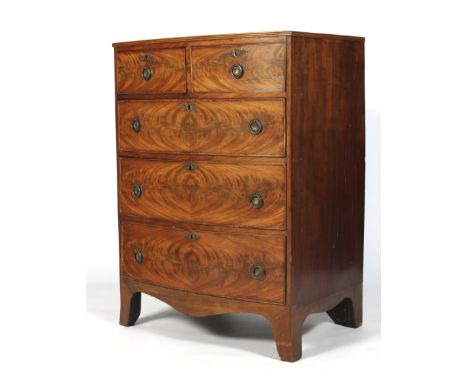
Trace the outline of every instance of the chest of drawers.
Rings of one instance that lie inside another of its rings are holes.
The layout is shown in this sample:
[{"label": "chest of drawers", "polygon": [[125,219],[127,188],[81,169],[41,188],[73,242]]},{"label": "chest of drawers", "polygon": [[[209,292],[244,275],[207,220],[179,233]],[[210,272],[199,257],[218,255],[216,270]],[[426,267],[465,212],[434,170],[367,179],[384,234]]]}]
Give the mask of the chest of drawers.
[{"label": "chest of drawers", "polygon": [[362,271],[364,200],[364,38],[291,32],[208,36],[114,43],[115,62],[121,310],[120,323],[125,326],[134,325],[139,316],[142,292],[164,301],[179,311],[192,316],[245,312],[262,314],[271,324],[281,360],[294,361],[302,357],[301,328],[306,315],[326,311],[335,323],[351,327],[360,327],[362,319]]}]

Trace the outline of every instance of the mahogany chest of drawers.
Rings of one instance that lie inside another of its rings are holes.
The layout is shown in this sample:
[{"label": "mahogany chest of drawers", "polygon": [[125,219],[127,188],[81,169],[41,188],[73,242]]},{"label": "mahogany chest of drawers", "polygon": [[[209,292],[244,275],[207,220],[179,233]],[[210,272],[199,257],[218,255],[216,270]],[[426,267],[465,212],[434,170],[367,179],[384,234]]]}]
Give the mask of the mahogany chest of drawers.
[{"label": "mahogany chest of drawers", "polygon": [[327,312],[335,323],[351,327],[359,327],[362,320],[362,274],[364,199],[364,38],[292,32],[263,33],[192,37],[119,43],[115,43],[115,64],[121,307],[120,324],[132,326],[139,317],[142,291],[165,302],[191,317],[234,312],[249,312],[263,315],[270,321],[281,360],[294,361],[301,357],[301,327],[306,316],[315,312]]}]

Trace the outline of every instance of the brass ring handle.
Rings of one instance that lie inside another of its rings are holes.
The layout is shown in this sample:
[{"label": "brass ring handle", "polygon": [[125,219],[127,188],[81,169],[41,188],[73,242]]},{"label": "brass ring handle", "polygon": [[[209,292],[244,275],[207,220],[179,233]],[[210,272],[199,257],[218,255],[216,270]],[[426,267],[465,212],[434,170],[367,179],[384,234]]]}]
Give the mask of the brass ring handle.
[{"label": "brass ring handle", "polygon": [[242,65],[237,63],[238,64],[234,64],[231,68],[231,72],[232,76],[236,79],[240,79],[244,74],[244,69]]},{"label": "brass ring handle", "polygon": [[140,264],[142,263],[144,258],[143,254],[141,250],[138,249],[134,251],[134,257],[137,263]]},{"label": "brass ring handle", "polygon": [[257,119],[254,119],[250,121],[248,126],[250,134],[257,135],[261,133],[263,129],[263,125],[261,121]]},{"label": "brass ring handle", "polygon": [[142,194],[143,190],[141,185],[137,184],[133,184],[132,191],[133,191],[133,195],[137,198],[140,198]]},{"label": "brass ring handle", "polygon": [[262,207],[264,203],[264,199],[263,198],[257,191],[250,196],[249,201],[253,208],[258,209]]},{"label": "brass ring handle", "polygon": [[134,117],[131,122],[131,127],[134,132],[138,133],[141,129],[141,123],[138,117]]},{"label": "brass ring handle", "polygon": [[250,270],[250,272],[251,276],[255,279],[260,280],[264,279],[266,275],[266,272],[263,266],[259,264],[255,264]]},{"label": "brass ring handle", "polygon": [[142,70],[141,75],[142,79],[146,81],[149,81],[151,78],[153,74],[153,72],[151,68],[147,66],[145,66]]}]

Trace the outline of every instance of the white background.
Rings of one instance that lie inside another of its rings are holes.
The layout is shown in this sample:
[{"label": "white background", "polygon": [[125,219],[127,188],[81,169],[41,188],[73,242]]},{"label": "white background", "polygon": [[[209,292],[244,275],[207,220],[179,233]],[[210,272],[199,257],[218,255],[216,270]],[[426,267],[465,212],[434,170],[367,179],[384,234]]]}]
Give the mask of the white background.
[{"label": "white background", "polygon": [[[1,2],[0,9],[0,223],[1,279],[0,374],[1,380],[144,380],[181,377],[192,380],[272,380],[288,378],[338,380],[387,380],[432,377],[466,381],[464,368],[466,332],[466,319],[467,195],[467,13],[461,2],[359,1],[147,1],[42,1]],[[278,30],[293,30],[366,36],[366,117],[367,125],[366,252],[365,263],[366,305],[364,326],[356,331],[332,325],[325,315],[311,315],[304,324],[304,359],[293,364],[278,362],[269,324],[257,315],[233,315],[202,319],[188,319],[153,299],[144,298],[140,325],[128,329],[117,325],[118,304],[117,223],[113,64],[112,42],[152,38]],[[382,157],[383,342],[380,346],[380,152]]]}]

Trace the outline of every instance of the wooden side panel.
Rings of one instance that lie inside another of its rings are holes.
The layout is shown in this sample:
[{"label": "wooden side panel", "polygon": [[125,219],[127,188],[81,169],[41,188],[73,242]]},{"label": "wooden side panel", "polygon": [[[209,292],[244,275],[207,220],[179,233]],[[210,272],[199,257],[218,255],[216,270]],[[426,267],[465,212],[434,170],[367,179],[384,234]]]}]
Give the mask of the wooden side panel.
[{"label": "wooden side panel", "polygon": [[292,304],[310,304],[314,300],[362,283],[362,264],[363,248],[365,143],[364,138],[364,43],[355,41],[325,40],[301,37],[292,37],[292,98],[291,102],[292,176]]},{"label": "wooden side panel", "polygon": [[[235,45],[215,47],[199,47],[191,48],[192,80],[194,92],[224,92],[247,91],[251,92],[272,91],[284,91],[285,87],[286,59],[286,48],[285,43],[279,44],[269,44]],[[244,70],[243,76],[237,79],[232,76],[231,69],[234,64],[241,64]],[[230,54],[234,49],[241,52],[237,57]]]},{"label": "wooden side panel", "polygon": [[[162,49],[139,51],[124,51],[118,52],[116,56],[117,84],[117,92],[122,93],[168,92],[181,93],[186,92],[185,52],[185,48],[179,48],[175,49]],[[145,67],[150,69],[152,73],[150,78],[146,80],[142,78],[142,72]]]},{"label": "wooden side panel", "polygon": [[[169,101],[118,101],[118,126],[119,150],[173,153],[186,153],[232,155],[264,155],[285,156],[285,131],[284,100],[221,100],[213,101],[191,100],[186,99]],[[249,124],[254,120],[259,120],[262,126],[261,131],[257,134],[253,134],[249,129]],[[131,127],[133,119],[137,118],[141,126],[139,131],[135,132]],[[191,110],[186,110],[189,103]]]},{"label": "wooden side panel", "polygon": [[[124,277],[140,281],[149,282],[168,287],[181,290],[204,293],[215,296],[230,297],[265,302],[284,303],[285,283],[285,236],[273,236],[239,235],[161,227],[127,223],[122,223],[121,269]],[[265,276],[261,279],[255,279],[250,274],[252,267],[259,264],[265,269]],[[143,261],[139,264],[135,259],[136,249],[143,253]],[[195,240],[190,240],[185,237],[190,233],[199,237]]]},{"label": "wooden side panel", "polygon": [[[229,164],[225,163],[191,162],[194,168],[191,172],[187,168],[188,162],[174,161],[157,161],[120,158],[120,213],[177,222],[189,222],[205,224],[223,224],[237,226],[278,229],[284,229],[286,225],[286,170],[284,165]],[[261,208],[254,208],[248,199],[257,191],[265,201]],[[140,198],[133,196],[133,184],[141,185],[142,191]]]}]

